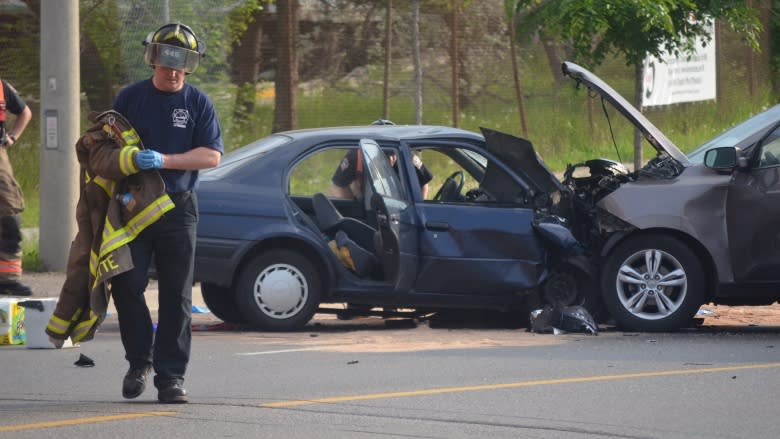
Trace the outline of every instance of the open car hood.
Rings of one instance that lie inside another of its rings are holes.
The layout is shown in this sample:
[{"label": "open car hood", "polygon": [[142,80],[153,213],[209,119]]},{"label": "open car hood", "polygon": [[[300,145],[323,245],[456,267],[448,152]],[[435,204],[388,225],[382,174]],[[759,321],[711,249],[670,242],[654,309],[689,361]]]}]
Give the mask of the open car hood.
[{"label": "open car hood", "polygon": [[613,107],[638,128],[643,135],[658,152],[665,152],[686,167],[691,164],[687,157],[656,127],[639,111],[610,86],[588,70],[576,64],[565,61],[562,65],[563,74],[570,77],[579,83],[585,84],[590,89],[597,93],[604,99],[611,103]]},{"label": "open car hood", "polygon": [[498,157],[520,175],[535,193],[542,193],[550,195],[566,189],[536,153],[530,141],[508,134],[481,127],[480,129],[485,139],[487,150]]}]

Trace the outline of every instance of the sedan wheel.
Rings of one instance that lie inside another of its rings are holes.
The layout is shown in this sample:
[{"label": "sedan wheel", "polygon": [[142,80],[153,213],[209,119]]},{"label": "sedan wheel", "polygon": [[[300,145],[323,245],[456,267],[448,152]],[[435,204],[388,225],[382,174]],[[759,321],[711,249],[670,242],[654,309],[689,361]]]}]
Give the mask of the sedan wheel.
[{"label": "sedan wheel", "polygon": [[237,307],[235,299],[235,295],[231,289],[226,287],[222,287],[208,283],[201,283],[201,291],[204,301],[210,312],[223,321],[231,323],[246,323],[246,320]]},{"label": "sedan wheel", "polygon": [[631,239],[621,244],[609,255],[604,266],[602,281],[604,302],[619,325],[625,329],[641,331],[660,331],[673,330],[688,326],[696,311],[703,302],[703,288],[704,284],[703,271],[696,255],[678,240],[664,235],[647,235]]},{"label": "sedan wheel", "polygon": [[249,323],[261,329],[282,331],[301,328],[312,318],[319,305],[321,290],[319,274],[307,258],[296,252],[285,250],[273,250],[257,256],[251,260],[243,270],[239,278],[236,301],[242,314]]}]

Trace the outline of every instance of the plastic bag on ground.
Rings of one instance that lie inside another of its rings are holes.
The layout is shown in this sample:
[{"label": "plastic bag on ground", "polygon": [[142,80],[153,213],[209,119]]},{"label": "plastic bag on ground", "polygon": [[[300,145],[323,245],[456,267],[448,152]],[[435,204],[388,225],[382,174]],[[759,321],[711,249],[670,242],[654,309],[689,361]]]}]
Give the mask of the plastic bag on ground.
[{"label": "plastic bag on ground", "polygon": [[546,305],[541,309],[533,310],[530,315],[530,331],[537,333],[553,333],[557,334],[565,332],[583,332],[590,335],[598,335],[598,327],[591,315],[583,306],[564,306],[557,304],[554,306],[550,305]]}]

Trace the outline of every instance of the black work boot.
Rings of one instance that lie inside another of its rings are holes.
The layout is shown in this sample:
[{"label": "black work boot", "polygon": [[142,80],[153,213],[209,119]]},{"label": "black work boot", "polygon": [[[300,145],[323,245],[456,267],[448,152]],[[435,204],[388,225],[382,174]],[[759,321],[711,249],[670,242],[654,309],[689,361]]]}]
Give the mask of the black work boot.
[{"label": "black work boot", "polygon": [[29,287],[17,281],[12,281],[10,282],[0,282],[0,294],[3,294],[13,296],[31,296],[32,292]]},{"label": "black work boot", "polygon": [[151,365],[146,365],[140,368],[130,367],[123,380],[122,393],[123,397],[127,399],[132,399],[141,395],[145,389],[147,378],[151,371]]},{"label": "black work boot", "polygon": [[180,382],[171,382],[163,385],[158,388],[158,400],[162,403],[186,403],[188,402],[186,389],[185,390]]}]

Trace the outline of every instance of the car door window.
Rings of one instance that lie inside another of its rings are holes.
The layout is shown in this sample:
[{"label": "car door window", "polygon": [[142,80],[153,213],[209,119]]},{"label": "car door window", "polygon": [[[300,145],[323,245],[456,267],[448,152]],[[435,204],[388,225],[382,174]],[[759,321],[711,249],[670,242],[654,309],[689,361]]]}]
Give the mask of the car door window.
[{"label": "car door window", "polygon": [[396,173],[391,166],[386,154],[378,144],[372,140],[368,139],[361,139],[361,147],[365,156],[364,160],[366,168],[370,171],[370,176],[374,190],[381,195],[397,199],[401,199],[403,193]]},{"label": "car door window", "polygon": [[780,127],[777,127],[764,139],[762,143],[758,167],[761,168],[780,165]]},{"label": "car door window", "polygon": [[296,164],[289,174],[288,189],[290,196],[309,197],[316,193],[324,193],[333,198],[352,198],[349,194],[349,186],[354,178],[355,170],[351,169],[355,164],[349,162],[349,158],[355,156],[357,149],[346,147],[333,147],[317,151]]},{"label": "car door window", "polygon": [[[420,152],[425,164],[433,176],[430,182],[430,196],[428,201],[449,203],[454,202],[508,203],[520,203],[525,190],[496,162],[481,153],[469,148],[435,145],[427,147],[416,144],[413,149]],[[444,200],[434,200],[437,193],[447,185],[447,178],[460,179],[459,173],[463,173],[463,185],[457,196]]]}]

